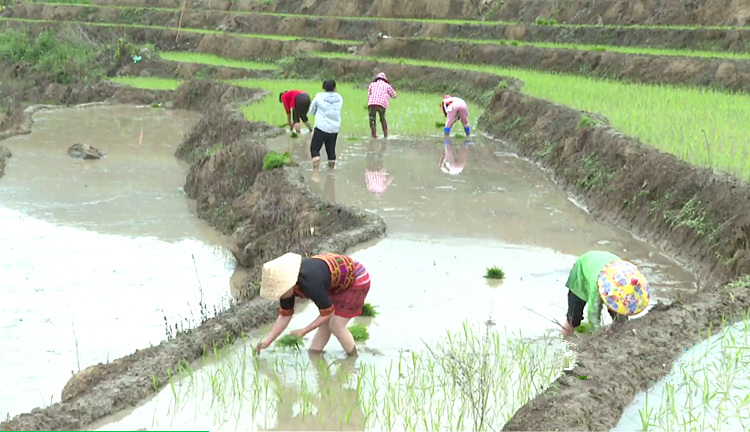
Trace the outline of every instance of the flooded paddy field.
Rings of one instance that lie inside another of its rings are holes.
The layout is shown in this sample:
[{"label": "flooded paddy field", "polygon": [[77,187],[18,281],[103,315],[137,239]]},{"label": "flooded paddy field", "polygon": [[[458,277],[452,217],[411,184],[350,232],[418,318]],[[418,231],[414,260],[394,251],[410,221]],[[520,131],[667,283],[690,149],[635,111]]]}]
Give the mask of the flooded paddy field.
[{"label": "flooded paddy field", "polygon": [[[256,358],[251,350],[271,326],[248,332],[244,341],[205,356],[203,360],[176,370],[169,385],[146,404],[95,425],[102,430],[206,428],[217,430],[473,430],[478,426],[470,408],[481,396],[490,402],[486,423],[500,428],[513,412],[548,385],[574,361],[574,354],[558,339],[559,328],[551,320],[563,320],[566,312],[565,280],[576,256],[590,249],[606,249],[636,263],[650,279],[656,299],[669,301],[671,291],[695,289],[693,275],[652,247],[621,230],[599,222],[573,202],[536,166],[515,156],[504,144],[484,138],[458,139],[394,137],[387,140],[339,140],[337,166],[313,171],[308,158],[309,134],[303,133],[300,138],[281,137],[269,144],[274,151],[291,151],[312,191],[333,202],[359,207],[382,216],[388,225],[387,237],[349,251],[370,270],[373,286],[366,300],[377,308],[377,316],[352,320],[367,325],[369,339],[359,343],[360,356],[345,360],[343,350],[333,340],[322,357],[273,346]],[[318,315],[317,309],[309,305],[299,308],[288,329],[301,327]],[[500,282],[484,278],[487,267],[502,267],[506,277]]]},{"label": "flooded paddy field", "polygon": [[[158,344],[165,336],[165,324],[190,327],[229,302],[229,278],[235,266],[233,257],[223,249],[220,235],[195,216],[182,190],[187,167],[172,156],[183,135],[198,117],[190,112],[124,106],[99,106],[83,108],[46,110],[36,113],[31,133],[2,141],[14,153],[0,184],[0,290],[2,294],[0,336],[4,354],[0,360],[5,389],[0,396],[0,412],[14,414],[59,401],[62,388],[74,372],[96,363],[115,359],[151,344]],[[100,161],[72,159],[66,152],[75,143],[89,144],[106,153]]]}]

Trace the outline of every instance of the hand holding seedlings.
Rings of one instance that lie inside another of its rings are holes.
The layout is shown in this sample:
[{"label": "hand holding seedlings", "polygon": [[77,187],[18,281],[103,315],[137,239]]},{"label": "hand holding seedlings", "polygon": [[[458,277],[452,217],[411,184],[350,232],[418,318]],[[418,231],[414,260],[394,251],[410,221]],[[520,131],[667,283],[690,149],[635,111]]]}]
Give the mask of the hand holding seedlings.
[{"label": "hand holding seedlings", "polygon": [[269,346],[270,346],[271,341],[270,343],[268,340],[263,340],[256,346],[255,351],[256,355],[259,355],[261,351]]}]

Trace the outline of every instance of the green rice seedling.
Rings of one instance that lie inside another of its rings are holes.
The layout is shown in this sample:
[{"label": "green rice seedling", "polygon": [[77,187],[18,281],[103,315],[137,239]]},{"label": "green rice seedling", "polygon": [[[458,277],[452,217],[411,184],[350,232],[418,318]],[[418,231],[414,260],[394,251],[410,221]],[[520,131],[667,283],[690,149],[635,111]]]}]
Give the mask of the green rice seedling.
[{"label": "green rice seedling", "polygon": [[213,66],[235,68],[258,70],[273,70],[278,67],[273,63],[267,62],[259,62],[230,59],[211,54],[193,52],[174,51],[170,52],[160,52],[158,56],[165,60],[183,63],[189,63]]},{"label": "green rice seedling", "polygon": [[369,339],[369,332],[366,326],[360,323],[361,324],[354,324],[348,328],[352,335],[355,341],[365,341]]},{"label": "green rice seedling", "polygon": [[581,334],[589,335],[594,333],[594,326],[589,323],[584,323],[586,322],[582,323],[577,327],[576,326],[575,332]]},{"label": "green rice seedling", "polygon": [[292,131],[291,133],[291,137],[293,138],[297,138],[298,136],[298,135],[296,131]]},{"label": "green rice seedling", "polygon": [[376,309],[378,308],[369,303],[365,303],[363,306],[361,316],[368,317],[375,317],[378,313]]},{"label": "green rice seedling", "polygon": [[502,280],[505,278],[505,274],[503,270],[498,267],[494,266],[492,267],[488,267],[486,270],[485,278],[490,279]]},{"label": "green rice seedling", "polygon": [[281,346],[279,347],[285,348],[300,349],[304,344],[303,339],[296,335],[288,334],[283,336],[276,341],[276,345]]},{"label": "green rice seedling", "polygon": [[263,159],[263,170],[268,170],[290,165],[292,164],[291,156],[290,152],[278,153],[274,151],[270,151]]}]

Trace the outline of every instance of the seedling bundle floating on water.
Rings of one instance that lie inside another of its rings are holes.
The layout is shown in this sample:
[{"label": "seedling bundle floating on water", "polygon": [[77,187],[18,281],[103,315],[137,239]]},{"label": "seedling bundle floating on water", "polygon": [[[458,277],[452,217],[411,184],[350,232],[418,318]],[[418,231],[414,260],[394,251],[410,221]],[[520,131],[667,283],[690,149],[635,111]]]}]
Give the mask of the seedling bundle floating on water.
[{"label": "seedling bundle floating on water", "polygon": [[278,339],[276,343],[279,346],[283,348],[300,349],[304,343],[302,338],[296,335],[288,334]]},{"label": "seedling bundle floating on water", "polygon": [[485,278],[489,279],[502,280],[504,279],[505,275],[504,271],[501,268],[494,266],[492,267],[487,268]]},{"label": "seedling bundle floating on water", "polygon": [[274,151],[270,151],[263,159],[263,170],[268,170],[278,168],[283,166],[292,164],[291,155],[288,151],[281,154]]},{"label": "seedling bundle floating on water", "polygon": [[349,327],[349,331],[350,331],[355,341],[364,341],[369,339],[369,333],[367,327],[363,324],[356,324]]},{"label": "seedling bundle floating on water", "polygon": [[376,316],[378,312],[377,313],[376,307],[369,303],[365,303],[363,307],[361,316],[368,317],[372,317]]}]

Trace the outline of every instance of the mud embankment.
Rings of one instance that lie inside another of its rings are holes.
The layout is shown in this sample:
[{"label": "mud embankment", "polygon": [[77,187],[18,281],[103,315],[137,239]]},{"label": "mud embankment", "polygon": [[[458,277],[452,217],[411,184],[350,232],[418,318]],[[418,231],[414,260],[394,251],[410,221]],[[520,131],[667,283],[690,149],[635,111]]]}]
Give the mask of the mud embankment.
[{"label": "mud embankment", "polygon": [[4,176],[5,172],[5,168],[6,162],[12,155],[11,151],[8,149],[4,147],[0,146],[0,179]]},{"label": "mud embankment", "polygon": [[37,34],[47,29],[60,30],[70,26],[75,26],[78,32],[94,41],[117,40],[123,37],[128,43],[141,45],[152,44],[158,51],[192,51],[217,55],[238,60],[270,61],[314,51],[346,53],[349,48],[344,45],[317,41],[295,40],[289,41],[255,38],[229,33],[222,34],[216,33],[206,34],[183,31],[179,33],[175,30],[129,27],[106,27],[91,25],[84,23],[56,22],[34,23],[19,21],[2,21],[0,24],[6,28],[27,31],[31,34]]},{"label": "mud embankment", "polygon": [[[364,20],[360,19],[275,16],[242,13],[211,9],[201,10],[187,10],[182,16],[182,27],[245,33],[269,34],[351,40],[370,39],[382,31],[393,37],[423,37],[492,40],[515,40],[527,42],[548,42],[614,46],[652,47],[682,49],[745,52],[750,41],[750,29],[690,29],[619,27],[576,27],[527,24],[509,25],[453,24],[418,21],[378,20]],[[122,9],[66,5],[20,4],[7,9],[3,14],[8,17],[50,20],[114,23],[177,27],[181,16],[180,10],[167,11],[144,8]]]},{"label": "mud embankment", "polygon": [[689,264],[701,280],[701,289],[693,295],[680,299],[670,306],[658,305],[643,318],[632,320],[614,334],[610,329],[580,342],[578,366],[518,412],[505,426],[505,430],[607,430],[615,426],[625,407],[635,395],[670,372],[672,363],[692,343],[702,339],[698,332],[721,324],[723,316],[735,316],[750,308],[750,287],[722,287],[725,282],[750,272],[750,186],[734,178],[693,166],[670,155],[653,150],[605,125],[580,127],[584,113],[511,91],[500,90],[478,122],[480,127],[499,138],[515,142],[521,155],[536,161],[550,170],[558,183],[581,198],[591,212],[661,246],[671,255]]},{"label": "mud embankment", "polygon": [[[316,15],[388,17],[393,18],[473,19],[480,18],[508,21],[534,22],[538,18],[555,19],[559,22],[582,24],[599,24],[625,25],[638,24],[663,25],[730,25],[743,26],[750,22],[750,7],[744,1],[706,0],[697,0],[689,2],[682,0],[601,0],[597,1],[583,0],[417,0],[409,2],[400,2],[392,0],[276,0],[272,2],[253,0],[196,0],[188,3],[188,7],[195,9],[207,9],[272,12]],[[130,6],[178,8],[182,6],[182,0],[121,0],[117,3]],[[94,4],[106,5],[109,0],[93,0]]]},{"label": "mud embankment", "polygon": [[[262,91],[212,83],[189,81],[173,92],[153,92],[122,88],[104,83],[97,84],[96,97],[104,98],[111,93],[110,101],[147,103],[167,101],[176,108],[193,109],[204,113],[204,117],[178,149],[177,156],[191,162],[185,188],[189,196],[196,200],[199,215],[232,238],[230,247],[250,270],[239,288],[243,301],[193,329],[180,333],[176,337],[109,363],[91,366],[76,374],[62,390],[62,402],[17,416],[0,424],[0,430],[79,430],[104,417],[134,406],[168,384],[170,374],[181,362],[197,360],[214,346],[235,341],[245,332],[277,317],[277,302],[256,299],[260,265],[265,260],[289,251],[307,254],[325,251],[343,252],[348,248],[381,235],[386,231],[382,219],[352,209],[324,202],[310,192],[295,167],[262,171],[262,159],[268,150],[262,137],[277,134],[279,129],[263,123],[250,123],[237,113],[236,106],[264,95]],[[83,94],[82,90],[73,88],[71,94]]]},{"label": "mud embankment", "polygon": [[746,1],[706,0],[687,1],[683,0],[558,0],[493,0],[491,9],[487,15],[489,19],[530,22],[538,18],[555,19],[559,22],[578,24],[630,25],[634,24],[652,25],[721,26],[744,26],[750,24],[750,5]]},{"label": "mud embankment", "polygon": [[389,38],[361,48],[360,54],[387,57],[397,57],[438,61],[531,69],[648,84],[665,84],[708,87],[721,90],[750,92],[750,61],[663,56],[635,55],[611,52],[540,48],[529,46],[495,45],[478,45],[474,44]]}]

